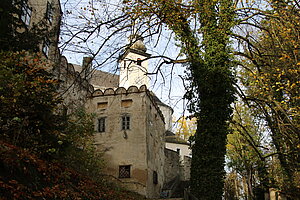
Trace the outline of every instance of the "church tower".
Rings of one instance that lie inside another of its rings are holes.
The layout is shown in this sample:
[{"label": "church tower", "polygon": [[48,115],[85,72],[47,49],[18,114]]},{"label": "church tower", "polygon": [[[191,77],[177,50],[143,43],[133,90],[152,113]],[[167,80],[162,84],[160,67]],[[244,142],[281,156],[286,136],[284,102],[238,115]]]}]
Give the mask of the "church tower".
[{"label": "church tower", "polygon": [[144,43],[143,44],[143,39],[140,35],[134,34],[136,35],[132,35],[129,37],[130,43],[131,45],[126,50],[119,60],[120,72],[120,76],[119,87],[123,87],[127,89],[128,88],[133,85],[139,87],[143,85],[146,85],[148,89],[149,87],[149,77],[147,76],[148,70],[148,62],[147,58],[149,58],[151,54],[146,53],[147,49]]}]

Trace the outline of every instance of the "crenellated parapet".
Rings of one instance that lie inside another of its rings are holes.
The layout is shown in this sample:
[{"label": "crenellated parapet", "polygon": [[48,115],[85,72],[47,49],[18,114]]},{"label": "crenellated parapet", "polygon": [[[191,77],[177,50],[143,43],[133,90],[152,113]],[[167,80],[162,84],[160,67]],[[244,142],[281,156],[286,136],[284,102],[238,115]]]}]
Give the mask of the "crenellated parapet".
[{"label": "crenellated parapet", "polygon": [[123,87],[113,88],[108,88],[104,90],[97,89],[92,93],[91,98],[103,96],[107,96],[122,95],[126,95],[134,93],[146,93],[149,98],[151,101],[154,107],[157,111],[164,123],[165,123],[164,117],[157,103],[155,98],[152,94],[147,88],[146,85],[143,85],[138,88],[137,86],[131,86],[127,89]]},{"label": "crenellated parapet", "polygon": [[53,72],[54,78],[58,80],[59,83],[57,88],[59,93],[63,99],[63,106],[65,106],[71,112],[77,108],[78,107],[84,106],[85,103],[94,91],[94,90],[93,86],[89,83],[89,79],[84,76],[80,73],[76,71],[73,64],[68,63],[68,61],[66,57],[62,56],[61,55],[59,64],[54,68],[53,67]]},{"label": "crenellated parapet", "polygon": [[81,90],[86,93],[89,94],[93,93],[94,89],[92,85],[89,82],[88,78],[87,78],[83,76],[77,71],[75,69],[73,64],[69,63],[68,62],[66,58],[67,57],[62,56],[61,59],[61,63],[59,68],[57,71],[59,72],[54,72],[59,75],[57,76],[62,85],[64,85],[64,87],[73,87],[73,86],[77,87],[77,90]]}]

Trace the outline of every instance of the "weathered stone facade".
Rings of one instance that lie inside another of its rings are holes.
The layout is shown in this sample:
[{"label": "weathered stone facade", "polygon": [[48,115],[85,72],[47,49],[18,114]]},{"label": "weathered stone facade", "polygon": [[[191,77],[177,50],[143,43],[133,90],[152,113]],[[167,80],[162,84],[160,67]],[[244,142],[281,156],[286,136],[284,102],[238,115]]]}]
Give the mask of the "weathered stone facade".
[{"label": "weathered stone facade", "polygon": [[173,150],[165,148],[165,182],[168,183],[177,178],[179,179],[180,174],[180,170],[179,153]]},{"label": "weathered stone facade", "polygon": [[61,57],[60,58],[60,63],[55,66],[59,66],[55,68],[54,68],[53,72],[55,76],[55,77],[59,82],[58,92],[62,96],[63,100],[62,106],[63,106],[65,110],[66,108],[68,112],[69,113],[80,107],[84,107],[87,100],[91,95],[94,90],[93,86],[89,83],[89,79],[85,77],[81,76],[80,72],[75,71],[73,64],[68,63],[67,59],[63,56]]},{"label": "weathered stone facade", "polygon": [[46,30],[44,38],[40,42],[40,50],[46,58],[53,62],[59,62],[59,54],[58,43],[60,28],[61,17],[62,13],[61,11],[60,0],[22,0],[22,11],[21,18],[26,28],[18,30],[18,31],[22,32],[26,30],[30,30],[35,24],[42,29]]},{"label": "weathered stone facade", "polygon": [[179,160],[179,153],[165,149],[165,131],[172,131],[172,108],[162,102],[151,92],[147,88],[149,85],[149,78],[147,77],[148,67],[148,59],[150,54],[146,53],[146,48],[140,37],[136,35],[131,42],[131,46],[127,49],[119,61],[120,65],[120,74],[113,74],[92,69],[92,59],[85,57],[81,66],[70,64],[65,57],[60,55],[57,44],[58,40],[61,15],[60,0],[27,0],[28,7],[31,11],[30,17],[28,23],[28,29],[35,24],[40,23],[48,28],[49,33],[40,44],[40,50],[43,54],[54,66],[51,70],[59,82],[58,91],[64,100],[62,106],[67,112],[71,112],[82,106],[86,107],[87,112],[91,113],[95,113],[95,144],[99,150],[104,152],[104,157],[107,163],[105,171],[106,174],[121,182],[124,186],[149,198],[156,198],[160,197],[163,187],[173,179],[180,176],[182,170]]},{"label": "weathered stone facade", "polygon": [[[111,88],[104,91],[96,90],[93,94],[91,98],[87,103],[87,111],[96,114],[95,126],[96,128],[95,143],[100,150],[105,152],[104,156],[107,162],[107,166],[106,173],[117,178],[128,188],[139,193],[152,198],[159,197],[162,188],[164,183],[164,131],[165,133],[163,116],[145,85],[139,88],[132,86],[127,89],[121,87],[115,90]],[[128,176],[124,176],[122,167],[126,167],[128,171]],[[104,128],[99,124],[104,119]],[[122,121],[127,117],[126,122]]]}]

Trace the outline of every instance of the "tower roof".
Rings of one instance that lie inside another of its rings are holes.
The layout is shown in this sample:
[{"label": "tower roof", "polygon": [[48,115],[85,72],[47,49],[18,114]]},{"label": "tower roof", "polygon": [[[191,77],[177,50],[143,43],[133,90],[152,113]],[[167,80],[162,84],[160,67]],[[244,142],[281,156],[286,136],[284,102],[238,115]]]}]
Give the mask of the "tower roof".
[{"label": "tower roof", "polygon": [[129,38],[130,44],[133,44],[128,48],[143,52],[145,53],[147,50],[147,49],[143,41],[143,38],[138,34],[132,34],[134,35],[130,35]]}]

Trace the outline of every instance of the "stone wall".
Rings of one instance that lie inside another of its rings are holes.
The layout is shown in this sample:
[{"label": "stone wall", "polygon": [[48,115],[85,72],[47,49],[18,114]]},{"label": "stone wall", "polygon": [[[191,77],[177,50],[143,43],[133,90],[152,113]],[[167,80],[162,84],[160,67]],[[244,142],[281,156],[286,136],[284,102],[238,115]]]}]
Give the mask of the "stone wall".
[{"label": "stone wall", "polygon": [[190,179],[190,175],[191,161],[191,157],[185,156],[183,156],[183,158],[180,163],[180,180],[183,181],[189,181]]},{"label": "stone wall", "polygon": [[[119,180],[123,185],[132,190],[148,197],[154,198],[159,197],[161,186],[162,188],[164,177],[163,168],[164,154],[163,150],[164,144],[163,136],[164,130],[164,126],[163,117],[160,111],[145,86],[139,88],[132,86],[127,89],[123,88],[114,89],[110,88],[104,91],[96,90],[86,104],[87,111],[96,115],[95,122],[95,143],[100,151],[104,151],[104,158],[107,163],[106,173]],[[120,177],[120,169],[124,166],[128,167],[130,174],[129,178]],[[123,131],[123,116],[130,116],[130,128]],[[105,131],[98,129],[99,123],[98,119],[105,119]],[[157,176],[157,183],[154,183],[154,171]]]},{"label": "stone wall", "polygon": [[178,152],[174,151],[170,149],[165,148],[165,168],[164,166],[165,172],[165,182],[166,184],[175,179],[175,178],[179,176],[180,172],[180,168],[179,157],[180,159]]},{"label": "stone wall", "polygon": [[73,112],[76,108],[80,107],[84,107],[85,103],[86,102],[88,97],[90,97],[93,91],[93,86],[89,84],[89,80],[86,79],[80,76],[80,73],[76,72],[73,65],[69,63],[68,63],[67,59],[63,56],[62,57],[61,55],[60,64],[53,69],[53,73],[55,77],[59,82],[58,87],[58,93],[62,96],[63,100],[63,107],[68,109],[68,113]]},{"label": "stone wall", "polygon": [[166,148],[170,149],[174,151],[178,151],[180,156],[180,160],[183,160],[184,156],[188,156],[191,157],[191,151],[190,147],[186,142],[184,143],[180,143],[176,141],[170,141],[170,136],[166,142]]},{"label": "stone wall", "polygon": [[154,198],[159,197],[162,190],[165,179],[164,172],[164,168],[165,156],[164,152],[165,142],[164,144],[165,128],[164,119],[161,112],[157,106],[149,92],[150,98],[146,98],[146,107],[147,113],[146,124],[147,122],[146,128],[147,142],[146,140],[147,148],[147,152],[148,174],[148,188],[147,193],[148,191],[147,197]]},{"label": "stone wall", "polygon": [[[47,29],[47,33],[45,34],[45,38],[42,38],[42,40],[40,44],[40,50],[42,53],[42,50],[46,40],[49,40],[49,53],[47,56],[51,61],[56,63],[59,62],[59,57],[60,55],[58,47],[58,42],[59,38],[60,28],[61,17],[62,13],[59,0],[28,0],[28,5],[31,9],[32,11],[30,21],[29,28],[31,28],[35,25],[37,25],[42,29],[46,28]],[[51,23],[46,17],[47,7],[48,1],[51,5],[52,9],[52,18]]]},{"label": "stone wall", "polygon": [[158,103],[158,105],[164,116],[165,122],[165,129],[168,131],[172,131],[172,117],[173,111],[171,107],[166,105],[162,103]]}]

